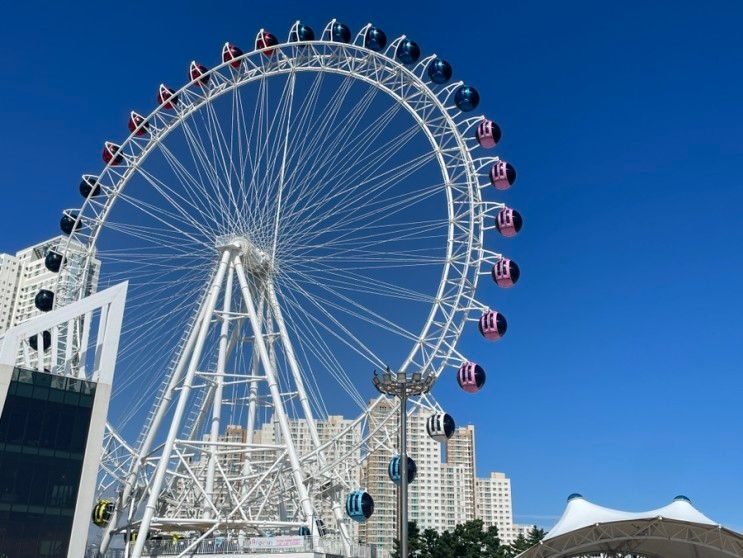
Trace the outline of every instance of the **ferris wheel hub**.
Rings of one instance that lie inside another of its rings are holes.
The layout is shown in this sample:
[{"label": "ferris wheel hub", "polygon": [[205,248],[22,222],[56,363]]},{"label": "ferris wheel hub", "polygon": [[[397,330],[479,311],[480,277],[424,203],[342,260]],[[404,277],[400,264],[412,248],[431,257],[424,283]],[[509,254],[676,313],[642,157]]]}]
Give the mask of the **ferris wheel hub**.
[{"label": "ferris wheel hub", "polygon": [[274,268],[273,260],[269,254],[257,246],[246,236],[238,234],[229,234],[217,237],[215,244],[218,251],[233,250],[239,254],[246,269],[254,274],[264,274],[272,272]]}]

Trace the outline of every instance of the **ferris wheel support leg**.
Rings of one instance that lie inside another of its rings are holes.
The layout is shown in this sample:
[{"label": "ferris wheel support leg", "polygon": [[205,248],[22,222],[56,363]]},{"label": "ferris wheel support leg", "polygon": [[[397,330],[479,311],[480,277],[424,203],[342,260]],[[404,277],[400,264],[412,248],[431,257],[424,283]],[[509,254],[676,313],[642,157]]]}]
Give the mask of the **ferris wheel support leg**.
[{"label": "ferris wheel support leg", "polygon": [[[254,341],[252,350],[251,369],[252,378],[249,385],[246,442],[248,444],[252,444],[254,440],[254,436],[257,408],[258,389],[259,359],[257,348]],[[259,300],[258,310],[259,322],[263,319],[265,295],[261,293]],[[250,456],[246,456],[243,467],[243,474],[246,475],[251,471],[252,465],[250,460]],[[246,494],[249,488],[246,483],[243,487],[243,492]]]},{"label": "ferris wheel support leg", "polygon": [[[324,468],[327,462],[324,453],[320,449],[321,443],[312,411],[305,388],[298,362],[288,332],[272,280],[268,280],[266,289],[271,310],[278,327],[280,337],[294,381],[301,407],[306,420],[313,444],[318,454],[319,465]],[[350,537],[344,518],[340,503],[337,498],[333,498],[332,505],[333,514],[342,537],[346,553],[350,553]]]},{"label": "ferris wheel support leg", "polygon": [[[176,367],[171,375],[170,379],[156,410],[154,417],[141,446],[138,450],[138,455],[132,459],[128,474],[109,523],[104,531],[99,550],[98,557],[103,558],[111,542],[112,530],[117,526],[119,510],[129,507],[133,510],[134,506],[129,503],[139,471],[145,457],[149,453],[163,418],[172,400],[175,388],[182,376],[183,371],[196,341],[206,305],[206,301],[204,301],[198,311],[188,338],[182,350]],[[130,512],[129,517],[130,522],[132,517]]]},{"label": "ferris wheel support leg", "polygon": [[[227,357],[230,322],[231,299],[234,268],[230,266],[227,277],[223,300],[223,312],[221,317],[222,321],[220,331],[216,376],[212,408],[212,415],[210,431],[210,454],[205,485],[205,493],[212,502],[214,498],[214,480],[218,454],[217,444],[219,440],[222,402],[224,385],[224,377]],[[211,516],[211,512],[205,501],[203,517],[208,520]]]},{"label": "ferris wheel support leg", "polygon": [[313,537],[313,545],[316,550],[319,546],[319,533],[313,519],[316,514],[305,483],[304,476],[292,437],[289,423],[279,389],[278,382],[263,335],[241,259],[238,256],[235,260],[235,269],[253,331],[255,344],[262,362],[268,386],[274,406],[274,413],[278,419],[279,425],[291,466],[294,483],[298,492],[301,507]]},{"label": "ferris wheel support leg", "polygon": [[180,393],[169,430],[150,489],[150,493],[144,513],[141,521],[135,546],[132,553],[132,558],[141,558],[149,530],[157,505],[158,500],[180,425],[191,390],[193,379],[200,360],[219,292],[221,288],[225,273],[233,254],[233,247],[226,247],[222,253],[215,278],[210,287],[205,308],[198,331],[198,335]]}]

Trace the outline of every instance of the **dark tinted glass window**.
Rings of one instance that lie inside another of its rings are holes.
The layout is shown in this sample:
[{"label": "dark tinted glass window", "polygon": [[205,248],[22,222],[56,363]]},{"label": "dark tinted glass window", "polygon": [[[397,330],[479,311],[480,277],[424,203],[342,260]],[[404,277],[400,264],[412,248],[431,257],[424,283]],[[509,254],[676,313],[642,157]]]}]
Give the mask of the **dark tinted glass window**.
[{"label": "dark tinted glass window", "polygon": [[0,518],[0,556],[59,558],[66,556],[87,438],[95,388],[95,384],[34,371],[16,370],[13,374],[5,404],[0,417]]}]

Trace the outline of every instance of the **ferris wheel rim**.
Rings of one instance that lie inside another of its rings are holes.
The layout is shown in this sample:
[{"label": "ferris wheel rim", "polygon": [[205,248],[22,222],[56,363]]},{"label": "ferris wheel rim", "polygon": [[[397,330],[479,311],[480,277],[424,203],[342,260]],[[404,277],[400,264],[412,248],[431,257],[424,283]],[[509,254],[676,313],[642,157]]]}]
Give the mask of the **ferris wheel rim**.
[{"label": "ferris wheel rim", "polygon": [[[75,226],[66,241],[64,252],[65,262],[70,244],[86,237],[86,264],[93,255],[98,239],[116,200],[148,155],[185,121],[208,103],[255,81],[298,72],[331,73],[354,78],[380,90],[408,112],[426,136],[436,154],[436,159],[445,184],[449,222],[447,230],[446,260],[442,268],[436,299],[421,329],[420,340],[411,348],[399,370],[406,370],[411,366],[439,312],[443,313],[441,297],[451,271],[454,246],[463,243],[455,238],[456,229],[453,211],[451,168],[444,160],[441,144],[418,109],[385,85],[357,73],[358,69],[349,64],[349,69],[345,70],[324,65],[303,67],[296,65],[298,48],[312,50],[313,55],[301,57],[305,60],[337,57],[358,62],[370,58],[392,68],[420,90],[444,118],[446,133],[455,139],[458,153],[463,161],[470,208],[465,262],[460,264],[463,270],[454,302],[449,305],[452,310],[426,363],[430,366],[438,357],[438,364],[432,372],[437,378],[454,357],[462,361],[454,346],[467,320],[468,312],[464,311],[455,325],[454,321],[462,299],[472,298],[477,287],[479,265],[482,259],[484,228],[479,207],[482,202],[471,155],[461,127],[471,127],[470,118],[458,122],[445,102],[463,82],[455,82],[442,88],[447,94],[443,102],[439,96],[414,69],[425,68],[425,62],[437,58],[434,54],[423,59],[412,69],[382,52],[378,52],[357,44],[350,44],[321,39],[312,41],[286,42],[271,47],[273,57],[266,65],[264,49],[257,49],[244,53],[234,60],[242,63],[259,57],[261,64],[253,63],[253,70],[264,69],[250,75],[246,72],[231,72],[232,60],[224,62],[206,71],[210,77],[228,73],[234,78],[216,91],[209,86],[206,94],[198,94],[200,77],[192,79],[173,94],[182,99],[191,94],[201,102],[184,102],[178,110],[167,109],[167,99],[154,109],[145,119],[148,124],[156,121],[163,126],[144,139],[137,137],[135,129],[119,146],[118,154],[123,154],[127,160],[123,172],[119,173],[112,161],[105,165],[98,178],[118,176],[119,180],[102,187],[105,197],[102,211],[92,219],[85,214],[98,202],[88,195],[79,210],[76,220],[84,228],[93,223],[93,234],[83,235]],[[127,155],[125,150],[132,146],[141,148],[137,154]],[[277,55],[283,55],[287,67],[279,68]],[[317,47],[333,50],[320,55]],[[349,52],[361,53],[361,57],[351,56]],[[288,49],[294,56],[285,56]],[[135,162],[130,165],[129,156]],[[449,339],[447,333],[455,333]]]}]

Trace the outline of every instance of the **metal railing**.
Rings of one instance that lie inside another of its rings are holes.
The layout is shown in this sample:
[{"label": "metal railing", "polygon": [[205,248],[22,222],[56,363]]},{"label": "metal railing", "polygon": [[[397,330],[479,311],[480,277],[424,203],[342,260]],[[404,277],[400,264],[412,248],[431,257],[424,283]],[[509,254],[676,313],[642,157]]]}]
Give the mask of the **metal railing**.
[{"label": "metal railing", "polygon": [[[351,554],[346,555],[342,540],[324,537],[316,549],[311,537],[294,537],[290,545],[281,545],[259,544],[251,543],[251,538],[239,539],[230,539],[219,537],[210,539],[206,539],[200,542],[185,555],[190,556],[221,554],[277,554],[307,552],[317,551],[333,555],[344,556],[351,558],[385,558],[383,551],[373,546],[358,544],[351,544]],[[145,555],[152,557],[180,555],[193,544],[193,540],[153,540],[147,542],[145,546]],[[266,543],[273,539],[266,537]]]}]

